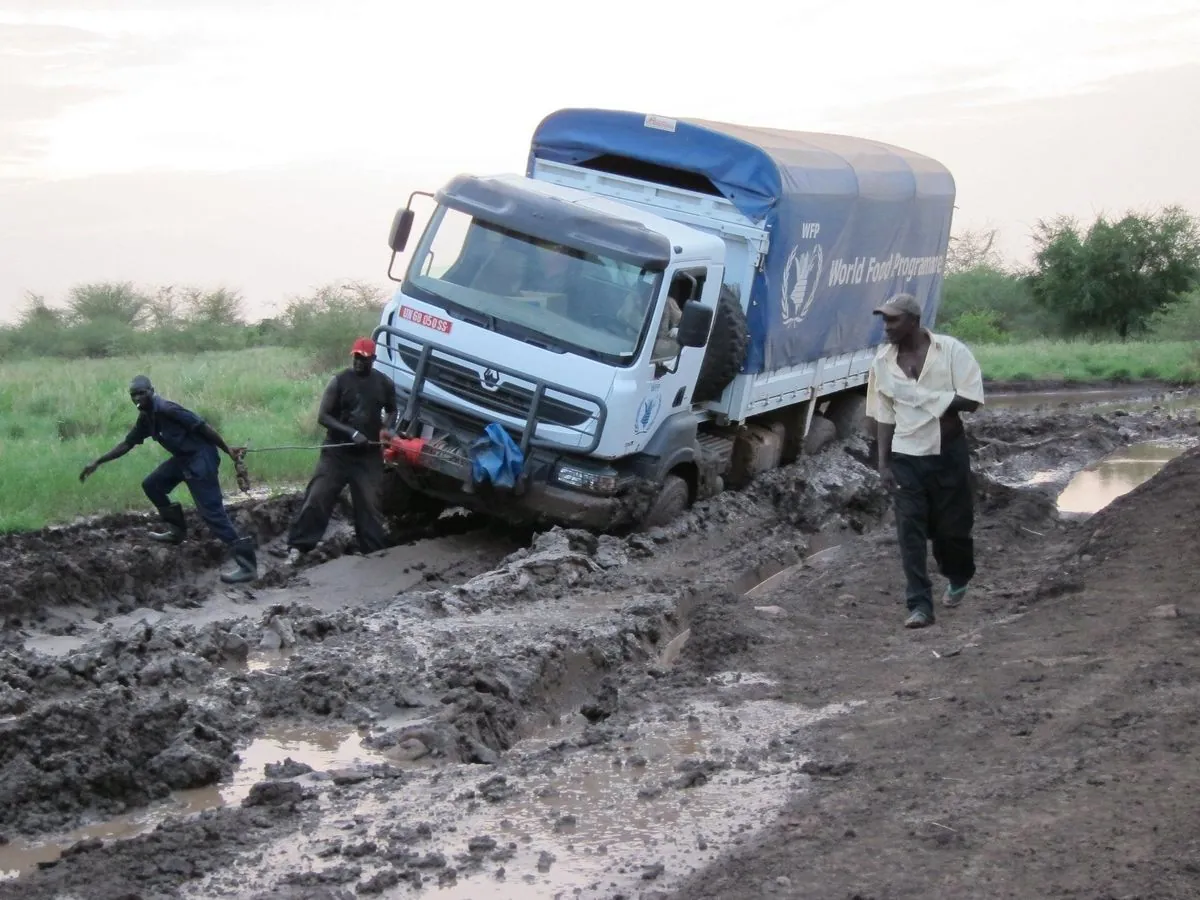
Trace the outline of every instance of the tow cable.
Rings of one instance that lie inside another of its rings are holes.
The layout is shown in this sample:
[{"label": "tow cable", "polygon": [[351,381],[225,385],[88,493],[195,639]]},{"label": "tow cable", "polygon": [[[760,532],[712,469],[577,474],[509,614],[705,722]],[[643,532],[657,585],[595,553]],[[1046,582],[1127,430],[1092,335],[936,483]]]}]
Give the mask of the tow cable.
[{"label": "tow cable", "polygon": [[[236,479],[239,489],[247,494],[252,486],[245,460],[245,455],[251,453],[304,450],[317,450],[363,446],[353,441],[343,443],[308,445],[285,445],[266,447],[254,447],[246,446],[238,453],[233,456]],[[384,446],[384,442],[376,441],[366,441],[365,446]]]}]

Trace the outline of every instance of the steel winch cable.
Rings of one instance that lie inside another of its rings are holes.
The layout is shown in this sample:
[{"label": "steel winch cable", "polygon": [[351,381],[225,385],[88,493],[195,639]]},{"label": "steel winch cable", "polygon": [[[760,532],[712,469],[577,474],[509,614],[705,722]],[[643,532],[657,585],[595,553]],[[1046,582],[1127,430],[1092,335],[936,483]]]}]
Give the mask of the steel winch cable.
[{"label": "steel winch cable", "polygon": [[282,445],[266,447],[245,447],[233,457],[236,478],[239,489],[244,492],[249,492],[251,484],[245,461],[245,455],[250,453],[284,451],[289,450],[321,450],[329,448],[341,448],[363,446],[372,446],[377,447],[384,446],[384,442],[376,441],[367,441],[363,444],[352,441],[342,443],[309,445]]},{"label": "steel winch cable", "polygon": [[375,441],[368,441],[361,445],[352,441],[342,443],[310,445],[284,445],[268,447],[260,447],[256,448],[248,446],[244,448],[244,453],[267,452],[286,450],[318,450],[322,449],[361,446],[383,446],[383,442]]}]

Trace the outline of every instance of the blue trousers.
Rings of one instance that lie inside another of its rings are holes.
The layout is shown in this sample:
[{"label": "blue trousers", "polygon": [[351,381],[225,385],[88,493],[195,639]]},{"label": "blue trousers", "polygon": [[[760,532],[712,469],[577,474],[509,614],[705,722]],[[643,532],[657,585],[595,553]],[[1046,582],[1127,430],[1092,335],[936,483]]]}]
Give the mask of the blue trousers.
[{"label": "blue trousers", "polygon": [[218,476],[219,470],[219,458],[215,447],[210,446],[190,456],[172,456],[161,464],[142,481],[142,489],[157,509],[171,505],[169,495],[181,482],[186,484],[199,513],[214,535],[228,545],[238,540],[238,535],[223,504],[223,498]]}]

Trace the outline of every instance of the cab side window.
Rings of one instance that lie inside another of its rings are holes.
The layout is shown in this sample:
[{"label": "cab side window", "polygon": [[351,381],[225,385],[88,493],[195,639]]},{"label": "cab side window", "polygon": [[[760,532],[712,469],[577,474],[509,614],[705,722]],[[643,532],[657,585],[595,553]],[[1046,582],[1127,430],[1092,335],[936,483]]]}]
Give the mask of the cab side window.
[{"label": "cab side window", "polygon": [[686,303],[700,299],[706,275],[706,270],[698,269],[675,274],[668,289],[668,296],[664,304],[656,329],[651,358],[651,362],[667,362],[676,358],[681,349],[675,340],[675,331],[682,316],[682,310]]}]

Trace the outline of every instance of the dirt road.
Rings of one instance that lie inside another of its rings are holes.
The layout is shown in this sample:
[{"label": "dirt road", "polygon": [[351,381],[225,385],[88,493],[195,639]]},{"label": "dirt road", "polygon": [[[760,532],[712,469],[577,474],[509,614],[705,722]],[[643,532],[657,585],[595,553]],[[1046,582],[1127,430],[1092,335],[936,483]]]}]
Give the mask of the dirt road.
[{"label": "dirt road", "polygon": [[1189,773],[1194,769],[1194,524],[1200,457],[1188,451],[1145,485],[1084,522],[1059,517],[1052,499],[1074,473],[1123,444],[1200,439],[1194,412],[1131,408],[1129,414],[1063,409],[981,414],[971,425],[979,487],[980,574],[967,603],[921,633],[902,630],[901,578],[886,502],[859,446],[839,446],[703,505],[666,530],[621,539],[558,530],[529,538],[459,519],[372,559],[343,554],[346,533],[334,534],[326,560],[292,574],[273,556],[292,501],[254,504],[238,514],[258,535],[270,570],[253,590],[222,590],[215,580],[219,549],[204,542],[169,551],[149,545],[135,516],[0,541],[5,647],[0,666],[0,871],[0,898],[237,897],[813,897],[1198,897],[1200,872],[1192,873]]}]

